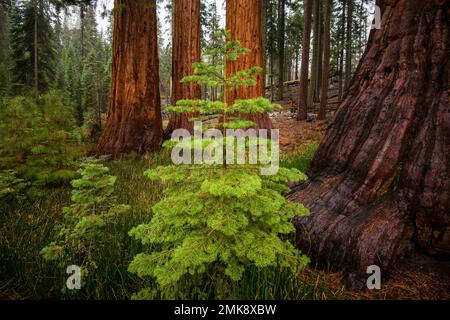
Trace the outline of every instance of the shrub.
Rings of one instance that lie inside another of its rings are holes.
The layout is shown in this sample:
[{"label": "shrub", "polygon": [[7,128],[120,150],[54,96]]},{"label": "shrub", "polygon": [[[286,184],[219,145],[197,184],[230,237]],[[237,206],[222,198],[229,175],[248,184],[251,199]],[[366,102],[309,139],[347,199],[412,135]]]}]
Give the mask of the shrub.
[{"label": "shrub", "polygon": [[96,268],[96,258],[101,255],[102,248],[109,239],[102,233],[107,225],[114,224],[119,216],[129,211],[129,206],[116,203],[118,202],[114,194],[114,186],[116,181],[116,177],[109,175],[109,168],[93,160],[89,160],[81,164],[81,168],[78,172],[82,177],[72,181],[73,190],[71,198],[72,204],[68,207],[63,208],[64,219],[62,224],[55,227],[57,234],[56,240],[41,250],[41,254],[48,261],[57,260],[63,263],[75,264],[81,267],[85,275],[88,271]]},{"label": "shrub", "polygon": [[0,108],[0,169],[7,170],[15,170],[19,177],[32,182],[34,186],[41,186],[49,184],[57,184],[70,181],[75,175],[74,167],[77,159],[83,151],[79,133],[75,124],[72,107],[63,100],[57,91],[52,91],[36,99],[32,97],[21,96],[10,99],[4,99]]},{"label": "shrub", "polygon": [[9,203],[15,202],[17,200],[22,200],[24,197],[24,190],[28,187],[28,183],[21,179],[17,178],[15,170],[5,170],[0,172],[0,199],[4,204]]},{"label": "shrub", "polygon": [[[309,261],[284,236],[295,231],[290,219],[295,215],[305,215],[310,213],[303,205],[286,200],[281,193],[288,191],[287,183],[307,179],[299,170],[280,168],[277,174],[269,176],[261,173],[262,165],[210,165],[203,163],[195,165],[167,166],[147,171],[145,176],[154,181],[162,181],[164,188],[164,198],[151,208],[154,215],[150,223],[139,225],[130,231],[130,235],[141,241],[145,245],[152,245],[148,252],[137,255],[129,266],[129,271],[142,277],[147,276],[155,278],[164,296],[173,298],[186,296],[186,290],[210,277],[221,287],[230,281],[237,282],[241,279],[245,270],[251,266],[262,268],[284,268],[296,273]],[[179,101],[176,106],[167,108],[171,112],[197,114],[192,120],[222,118],[220,122],[210,122],[203,128],[220,128],[223,132],[227,128],[246,128],[254,126],[253,122],[240,118],[237,114],[245,114],[267,112],[280,107],[262,98],[240,100],[231,105],[218,101],[187,100]],[[240,86],[250,86],[256,84],[255,75],[262,70],[258,67],[240,71],[228,77],[222,77],[221,66],[214,66],[204,62],[195,63],[196,74],[185,78],[182,82],[195,82],[232,90]],[[207,54],[219,54],[227,60],[235,60],[250,51],[241,47],[239,42],[230,40],[219,50],[213,50]],[[148,287],[136,295],[135,299],[154,298],[157,292]],[[203,148],[219,143],[235,143],[223,138],[203,141]],[[268,142],[259,137],[247,143],[262,144]],[[186,141],[195,148],[196,138]],[[271,146],[271,152],[278,152]],[[230,36],[224,31],[224,37]],[[170,147],[174,143],[166,143]]]},{"label": "shrub", "polygon": [[205,165],[194,168],[169,166],[147,171],[146,174],[151,180],[162,179],[165,187],[165,198],[153,207],[154,216],[150,223],[136,227],[129,233],[146,244],[159,244],[161,249],[148,254],[139,254],[130,265],[130,271],[142,276],[153,276],[162,287],[176,283],[187,274],[199,274],[210,270],[211,264],[224,265],[224,274],[234,281],[240,280],[246,266],[253,264],[259,267],[285,267],[295,271],[307,262],[307,258],[301,255],[290,242],[283,240],[279,235],[292,233],[295,229],[289,220],[295,215],[305,215],[309,211],[301,205],[287,201],[279,192],[288,190],[284,184],[291,181],[297,181],[306,177],[296,170],[281,169],[276,176],[259,176],[259,168],[250,169],[240,166],[236,166],[225,169],[219,167],[213,168]]}]

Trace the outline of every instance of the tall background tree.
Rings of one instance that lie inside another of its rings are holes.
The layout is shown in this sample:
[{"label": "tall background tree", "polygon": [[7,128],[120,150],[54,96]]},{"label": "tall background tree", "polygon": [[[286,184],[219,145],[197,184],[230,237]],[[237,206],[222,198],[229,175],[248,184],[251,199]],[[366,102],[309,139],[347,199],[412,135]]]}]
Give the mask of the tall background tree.
[{"label": "tall background tree", "polygon": [[284,74],[285,68],[285,48],[286,12],[286,0],[278,0],[278,63],[278,89],[277,96],[278,100],[283,100],[284,86],[285,72]]},{"label": "tall background tree", "polygon": [[[103,125],[101,115],[107,111],[111,86],[111,48],[112,36],[111,27],[100,32],[97,22],[95,6],[88,2],[83,2],[83,18],[79,12],[81,8],[78,2],[73,2],[74,7],[66,8],[62,17],[61,27],[58,33],[58,40],[57,49],[59,60],[56,65],[57,71],[56,87],[64,92],[74,105],[76,117],[79,125],[84,125],[88,127],[91,138],[97,138]],[[104,15],[109,16],[108,11],[102,11]]]},{"label": "tall background tree", "polygon": [[84,18],[83,29],[80,28],[80,41],[81,45],[80,52],[81,63],[80,84],[81,107],[83,112],[88,116],[88,118],[93,120],[98,130],[102,127],[102,113],[107,112],[107,104],[109,96],[110,84],[110,67],[111,67],[109,50],[112,50],[109,41],[101,34],[99,34],[95,16],[94,7],[90,6],[85,9]]},{"label": "tall background tree", "polygon": [[[216,0],[214,0],[206,5],[206,14],[204,22],[202,24],[202,33],[205,37],[204,42],[201,49],[208,50],[215,50],[219,49],[222,44],[222,40],[220,34],[221,27],[220,23],[222,18],[219,11],[220,9],[218,4]],[[214,87],[208,87],[203,90],[204,97],[207,97],[212,100],[217,100],[219,96],[220,92],[220,88]],[[216,65],[221,57],[217,53],[210,56],[211,61],[210,62],[214,65]]]},{"label": "tall background tree", "polygon": [[352,72],[352,68],[353,34],[352,29],[353,31],[353,23],[354,5],[353,0],[346,0],[346,19],[347,23],[346,32],[346,38],[345,61],[345,87],[347,90],[350,83]]},{"label": "tall background tree", "polygon": [[371,31],[367,49],[344,99],[317,152],[309,174],[310,180],[290,196],[305,204],[313,212],[310,217],[295,220],[301,245],[310,249],[317,261],[346,266],[355,273],[351,284],[361,287],[365,286],[366,268],[371,265],[379,265],[387,275],[396,260],[417,247],[431,255],[450,256],[450,180],[449,135],[450,129],[448,95],[449,47],[449,1],[402,0],[398,1],[380,0],[378,4],[382,12],[381,29]]},{"label": "tall background tree", "polygon": [[266,72],[265,83],[267,83],[270,89],[270,99],[273,100],[275,99],[275,79],[277,42],[278,37],[277,32],[277,19],[276,21],[277,4],[275,0],[265,0],[264,3],[265,14],[263,14],[263,22],[265,39],[264,43],[265,57],[265,70]]},{"label": "tall background tree", "polygon": [[304,19],[304,29],[302,51],[301,69],[300,78],[299,98],[297,116],[298,120],[307,120],[308,96],[308,84],[309,64],[310,42],[312,15],[313,0],[305,0]]},{"label": "tall background tree", "polygon": [[53,85],[55,77],[55,55],[56,57],[54,31],[52,26],[55,16],[51,8],[50,2],[45,0],[34,0],[30,1],[21,1],[14,7],[13,11],[11,24],[12,28],[11,33],[11,42],[12,54],[14,58],[12,69],[13,79],[13,85],[15,92],[20,92],[32,88],[37,92],[44,91]]},{"label": "tall background tree", "polygon": [[[176,102],[183,99],[191,99],[195,100],[201,98],[201,90],[198,84],[184,84],[180,82],[186,76],[194,74],[193,63],[200,61],[201,56],[200,47],[200,2],[197,0],[173,0],[173,29],[172,74],[172,90],[171,101],[172,105],[176,105]],[[181,128],[193,130],[193,126],[187,114],[172,114],[166,132],[170,134],[173,130]]]},{"label": "tall background tree", "polygon": [[339,96],[339,101],[341,101],[343,96],[344,82],[344,55],[346,39],[346,34],[345,30],[346,22],[346,4],[347,0],[343,0],[342,5],[342,12],[339,19],[339,25],[337,33],[337,37],[339,38],[339,45],[337,46],[338,54],[338,68],[337,72],[339,76],[338,80]]},{"label": "tall background tree", "polygon": [[[264,67],[263,54],[262,27],[262,0],[227,0],[226,25],[227,29],[231,31],[231,39],[240,41],[243,47],[249,48],[251,52],[240,59],[236,61],[227,61],[225,68],[226,75],[233,74],[237,71],[251,68],[255,66]],[[257,77],[257,83],[255,86],[239,88],[226,94],[226,101],[231,104],[237,99],[246,99],[264,96],[264,75],[260,73]],[[256,127],[268,129],[272,128],[271,120],[267,114],[247,115],[248,119],[256,123]]]},{"label": "tall background tree", "polygon": [[161,1],[157,1],[158,9],[157,13],[158,23],[158,36],[159,58],[160,91],[161,92],[162,106],[167,106],[171,104],[172,86],[172,34],[171,36],[173,20],[173,5],[171,0]]},{"label": "tall background tree", "polygon": [[330,26],[332,6],[332,0],[326,0],[324,3],[324,28],[323,37],[324,35],[323,44],[323,64],[321,80],[322,80],[321,87],[321,93],[319,114],[318,116],[319,120],[325,120],[326,116],[328,99],[329,74],[330,56]]},{"label": "tall background tree", "polygon": [[302,45],[304,22],[303,17],[304,17],[302,8],[303,2],[293,1],[292,2],[288,2],[289,14],[287,18],[286,34],[285,35],[286,45],[289,55],[287,59],[290,63],[290,70],[288,70],[289,80],[298,80],[299,78],[301,50],[302,50]]},{"label": "tall background tree", "polygon": [[313,104],[319,100],[319,91],[321,59],[322,50],[321,45],[321,34],[322,24],[321,13],[322,13],[320,0],[312,0],[313,4],[313,15],[312,26],[313,36],[312,59],[311,66],[310,81],[308,90],[308,106],[312,109]]},{"label": "tall background tree", "polygon": [[11,83],[11,76],[10,67],[12,63],[12,60],[10,44],[10,13],[12,9],[10,1],[0,1],[0,95],[6,95],[10,93]]},{"label": "tall background tree", "polygon": [[116,0],[114,12],[113,68],[112,73],[112,88],[107,123],[97,146],[97,154],[108,154],[115,157],[132,152],[141,154],[154,151],[160,148],[162,140],[162,130],[161,107],[159,84],[159,68],[157,30],[156,0],[146,1]]}]

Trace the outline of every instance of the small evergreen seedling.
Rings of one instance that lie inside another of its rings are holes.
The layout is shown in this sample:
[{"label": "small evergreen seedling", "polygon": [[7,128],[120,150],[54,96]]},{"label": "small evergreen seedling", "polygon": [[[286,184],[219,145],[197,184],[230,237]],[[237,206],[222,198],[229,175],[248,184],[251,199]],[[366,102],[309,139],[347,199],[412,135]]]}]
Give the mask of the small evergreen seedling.
[{"label": "small evergreen seedling", "polygon": [[[143,277],[149,276],[157,280],[162,296],[173,298],[183,297],[184,291],[189,290],[189,281],[198,284],[200,279],[214,279],[217,283],[241,281],[245,269],[251,265],[261,268],[286,268],[295,273],[309,261],[283,236],[295,231],[290,219],[295,215],[306,215],[310,212],[302,205],[286,200],[281,193],[291,190],[285,185],[290,182],[305,180],[306,176],[298,170],[281,168],[276,175],[261,175],[261,165],[241,165],[203,164],[160,167],[146,172],[146,176],[153,181],[161,181],[164,186],[164,198],[152,208],[154,215],[150,223],[139,225],[130,231],[130,235],[138,239],[145,245],[153,245],[147,252],[137,255],[129,266],[129,271]],[[240,118],[238,114],[252,114],[266,112],[279,108],[263,98],[240,100],[230,105],[223,101],[187,100],[179,101],[176,106],[167,108],[171,112],[196,114],[191,120],[205,120],[222,119],[218,121],[210,121],[203,128],[219,128],[223,132],[228,128],[246,128],[254,126],[253,122]],[[211,65],[206,62],[195,63],[195,75],[187,77],[182,82],[192,82],[223,88],[222,99],[228,90],[233,90],[241,86],[250,86],[256,83],[255,76],[262,68],[256,67],[238,72],[228,77],[223,76],[223,64]],[[222,48],[206,53],[223,56],[224,60],[235,60],[250,51],[241,47],[238,41],[228,40]],[[154,298],[157,293],[151,289],[145,289],[135,296],[135,299]],[[200,147],[217,142],[204,140]],[[227,137],[221,142],[232,143]],[[193,138],[188,144],[197,145]],[[222,32],[225,38],[229,37],[228,32]]]},{"label": "small evergreen seedling", "polygon": [[84,273],[96,268],[95,258],[98,257],[107,238],[103,233],[107,225],[114,224],[119,216],[129,211],[129,205],[117,204],[117,200],[113,193],[116,177],[109,175],[109,168],[93,160],[89,160],[82,164],[78,172],[81,177],[72,181],[73,190],[71,198],[72,204],[68,207],[63,208],[64,219],[62,224],[56,226],[57,232],[57,239],[41,250],[41,253],[46,260],[58,260],[65,264],[64,266],[74,264],[80,266]]},{"label": "small evergreen seedling", "polygon": [[16,200],[20,200],[25,197],[24,190],[28,187],[29,183],[25,182],[23,179],[17,178],[15,170],[5,170],[0,172],[0,201],[4,202],[5,204],[13,202]]}]

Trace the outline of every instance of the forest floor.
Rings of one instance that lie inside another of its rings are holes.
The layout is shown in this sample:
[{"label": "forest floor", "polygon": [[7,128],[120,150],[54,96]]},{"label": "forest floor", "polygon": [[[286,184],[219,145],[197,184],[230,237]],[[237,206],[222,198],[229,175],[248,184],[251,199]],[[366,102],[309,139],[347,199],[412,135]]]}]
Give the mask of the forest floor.
[{"label": "forest floor", "polygon": [[313,121],[309,122],[301,121],[297,121],[290,116],[290,112],[283,112],[282,114],[278,114],[271,119],[275,128],[280,130],[280,151],[286,155],[294,154],[300,152],[308,142],[313,141],[319,143],[323,136],[327,127],[327,123],[324,121]]},{"label": "forest floor", "polygon": [[[441,262],[419,255],[415,255],[401,262],[393,271],[388,281],[377,291],[348,292],[345,288],[346,276],[343,272],[316,269],[313,265],[304,268],[298,276],[287,275],[275,270],[264,272],[249,269],[244,279],[237,287],[231,289],[231,296],[238,299],[422,299],[450,299],[450,287],[449,262]],[[66,274],[53,265],[44,262],[38,252],[48,243],[54,224],[62,219],[62,208],[68,204],[70,199],[70,187],[45,190],[45,198],[34,202],[23,203],[10,212],[0,212],[0,294],[0,299],[74,298],[61,293],[61,285],[65,280]],[[147,157],[133,157],[119,161],[113,161],[108,164],[113,175],[117,176],[117,195],[121,203],[128,203],[132,208],[132,215],[123,219],[114,231],[117,235],[117,241],[104,249],[104,259],[98,262],[98,269],[88,289],[75,298],[88,299],[127,299],[142,286],[144,280],[131,275],[127,271],[128,265],[134,255],[140,253],[141,247],[127,236],[128,231],[133,227],[148,220],[151,206],[158,200],[161,193],[160,186],[152,183],[142,175],[144,170],[168,162],[168,155],[163,152]],[[272,115],[274,127],[280,129],[280,147],[282,152],[281,165],[306,171],[321,139],[324,135],[327,127],[327,121],[298,122],[291,117],[290,109]]]},{"label": "forest floor", "polygon": [[397,267],[395,267],[388,281],[383,285],[381,290],[368,291],[359,293],[348,293],[348,298],[367,299],[383,299],[422,300],[450,300],[450,261],[441,261],[419,253],[416,253],[399,262]]},{"label": "forest floor", "polygon": [[316,290],[324,295],[321,299],[328,299],[327,294],[331,294],[340,298],[338,299],[363,300],[450,300],[450,276],[448,270],[450,270],[450,262],[437,260],[421,254],[415,254],[398,263],[394,269],[387,282],[382,284],[381,290],[366,290],[358,292],[353,292],[345,290],[346,276],[343,272],[333,272],[316,269],[310,266],[303,269],[300,276],[303,281],[316,283],[317,287],[327,288],[327,290]]}]

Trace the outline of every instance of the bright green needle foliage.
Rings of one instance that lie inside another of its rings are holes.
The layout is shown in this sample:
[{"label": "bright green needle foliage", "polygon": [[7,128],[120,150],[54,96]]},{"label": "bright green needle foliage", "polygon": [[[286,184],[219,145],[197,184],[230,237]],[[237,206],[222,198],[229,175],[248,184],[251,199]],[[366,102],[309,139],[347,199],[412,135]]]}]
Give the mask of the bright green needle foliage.
[{"label": "bright green needle foliage", "polygon": [[155,245],[159,249],[136,256],[128,270],[141,276],[153,276],[161,287],[171,287],[188,275],[198,276],[206,272],[216,274],[220,269],[231,281],[239,281],[247,266],[254,265],[261,268],[270,267],[281,267],[297,272],[308,262],[308,258],[302,255],[289,241],[283,240],[280,236],[295,231],[290,219],[295,215],[306,215],[310,213],[303,205],[287,201],[280,192],[289,190],[286,183],[306,179],[305,175],[296,170],[280,169],[277,175],[269,176],[259,176],[259,167],[230,166],[225,169],[219,166],[200,165],[194,168],[187,166],[169,166],[147,171],[146,175],[154,181],[162,180],[165,187],[164,198],[153,207],[154,216],[150,223],[138,226],[130,231],[130,235],[140,240],[146,245]]},{"label": "bright green needle foliage", "polygon": [[72,107],[64,100],[58,92],[52,91],[37,98],[21,96],[10,99],[4,99],[0,101],[0,169],[7,170],[15,170],[19,177],[31,182],[35,186],[41,186],[51,184],[57,184],[70,181],[75,175],[74,167],[77,159],[82,152],[81,137],[77,129]]},{"label": "bright green needle foliage", "polygon": [[[196,165],[166,166],[146,171],[146,176],[153,181],[160,181],[164,187],[164,198],[152,207],[153,217],[149,223],[140,225],[131,230],[129,234],[143,243],[149,249],[135,257],[129,267],[129,271],[143,277],[155,278],[163,296],[169,292],[172,298],[182,297],[190,288],[188,282],[192,285],[213,279],[218,287],[225,282],[236,282],[242,279],[244,271],[251,266],[262,268],[284,268],[296,273],[310,260],[295,248],[286,236],[296,230],[290,221],[292,217],[310,214],[303,205],[288,201],[282,194],[290,190],[287,184],[308,179],[303,173],[295,169],[280,168],[274,176],[261,175],[261,165],[209,165],[204,162]],[[175,107],[167,108],[172,112],[196,112],[195,118],[212,122],[205,127],[214,128],[247,128],[255,125],[250,121],[238,118],[235,114],[268,112],[278,107],[263,98],[236,101],[232,106],[220,101],[188,100],[179,101]],[[228,78],[223,77],[223,65],[215,66],[200,62],[195,65],[195,75],[185,78],[185,82],[222,86],[227,90],[256,83],[254,76],[262,70],[258,67],[238,72]],[[238,41],[227,40],[222,49],[217,52],[229,60],[235,60],[250,51],[241,47]],[[154,298],[157,293],[148,287],[136,295],[136,299]],[[195,138],[183,142],[195,149]],[[215,123],[209,120],[219,116],[223,119]],[[231,143],[225,137],[219,142]],[[166,147],[174,147],[172,140]],[[204,147],[205,139],[199,146]],[[206,139],[206,144],[213,142]],[[223,32],[225,38],[229,35]]]},{"label": "bright green needle foliage", "polygon": [[74,264],[80,266],[86,275],[89,270],[97,268],[95,261],[101,252],[102,246],[105,245],[106,238],[103,233],[106,226],[115,223],[120,215],[127,213],[130,209],[128,205],[117,204],[117,200],[114,195],[114,186],[116,181],[116,177],[109,175],[109,168],[93,160],[89,160],[82,164],[78,173],[82,176],[72,181],[73,190],[71,199],[72,203],[70,206],[63,209],[64,217],[64,221],[62,225],[56,226],[57,231],[57,239],[41,250],[41,253],[46,260],[57,260],[68,265]]},{"label": "bright green needle foliage", "polygon": [[239,41],[230,39],[230,32],[222,30],[218,36],[222,38],[224,43],[221,48],[205,51],[204,56],[211,56],[222,57],[222,61],[214,65],[207,61],[216,61],[216,59],[209,59],[193,64],[194,70],[194,75],[188,76],[182,79],[181,83],[196,83],[200,85],[206,85],[210,87],[216,87],[221,90],[218,99],[221,101],[199,100],[181,100],[177,102],[176,106],[167,107],[166,110],[173,113],[195,113],[200,115],[191,119],[192,121],[197,120],[203,121],[218,118],[221,114],[221,121],[214,123],[210,123],[207,128],[230,128],[235,129],[253,127],[255,123],[238,117],[239,114],[249,114],[269,112],[282,109],[280,105],[273,104],[268,100],[262,97],[253,99],[239,100],[230,105],[225,102],[226,92],[232,91],[240,87],[252,86],[256,85],[256,75],[264,71],[260,66],[256,66],[249,69],[237,71],[236,73],[226,76],[224,70],[226,61],[233,61],[237,60],[244,55],[250,54],[250,50],[242,47]]}]

